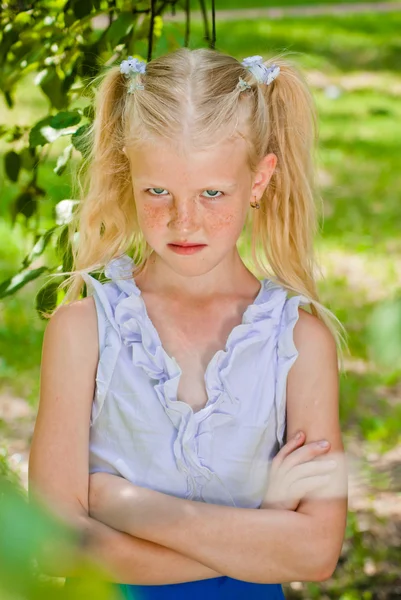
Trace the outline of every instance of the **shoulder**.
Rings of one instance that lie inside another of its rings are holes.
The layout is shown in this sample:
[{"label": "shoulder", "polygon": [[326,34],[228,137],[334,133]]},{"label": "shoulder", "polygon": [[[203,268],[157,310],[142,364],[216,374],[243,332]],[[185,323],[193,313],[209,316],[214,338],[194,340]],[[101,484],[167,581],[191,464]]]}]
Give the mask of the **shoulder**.
[{"label": "shoulder", "polygon": [[289,419],[288,440],[298,428],[304,428],[311,436],[323,434],[327,431],[321,431],[323,423],[323,413],[338,430],[339,375],[336,343],[333,334],[324,322],[317,317],[300,308],[299,313],[299,318],[294,328],[294,342],[298,355],[288,375],[288,385],[287,406]]},{"label": "shoulder", "polygon": [[75,301],[65,305],[60,305],[50,319],[45,330],[44,337],[44,347],[51,347],[52,349],[58,347],[63,347],[65,356],[70,351],[75,351],[77,355],[81,355],[86,357],[86,362],[93,362],[98,352],[96,307],[93,296],[89,296],[85,298]]},{"label": "shoulder", "polygon": [[[298,355],[288,377],[288,383],[292,391],[297,390],[295,397],[299,397],[302,389],[305,396],[323,393],[323,388],[328,387],[336,391],[338,376],[338,360],[336,344],[333,334],[324,322],[320,318],[299,307],[299,317],[294,327],[293,338]],[[294,394],[289,393],[290,402]]]},{"label": "shoulder", "polygon": [[334,357],[337,353],[335,340],[333,334],[324,322],[316,316],[299,307],[299,316],[294,328],[294,343],[300,356],[304,357],[308,356],[319,362],[325,358]]},{"label": "shoulder", "polygon": [[46,331],[50,329],[65,329],[70,332],[72,328],[79,330],[83,328],[86,330],[90,329],[96,322],[96,309],[93,296],[88,296],[88,297],[78,300],[72,302],[58,307],[50,319],[47,326]]}]

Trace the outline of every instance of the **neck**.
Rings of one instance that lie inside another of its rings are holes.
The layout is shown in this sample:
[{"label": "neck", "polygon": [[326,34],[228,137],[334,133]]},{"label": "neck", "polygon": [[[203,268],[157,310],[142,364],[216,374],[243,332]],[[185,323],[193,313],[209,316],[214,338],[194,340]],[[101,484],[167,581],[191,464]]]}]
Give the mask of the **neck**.
[{"label": "neck", "polygon": [[260,285],[258,280],[245,266],[235,247],[232,253],[228,255],[218,264],[207,272],[202,272],[202,263],[199,264],[198,273],[179,273],[172,268],[155,253],[151,254],[143,271],[135,280],[138,287],[144,292],[160,294],[165,297],[180,298],[184,302],[202,301],[206,303],[218,296],[235,296],[246,290],[259,289]]}]

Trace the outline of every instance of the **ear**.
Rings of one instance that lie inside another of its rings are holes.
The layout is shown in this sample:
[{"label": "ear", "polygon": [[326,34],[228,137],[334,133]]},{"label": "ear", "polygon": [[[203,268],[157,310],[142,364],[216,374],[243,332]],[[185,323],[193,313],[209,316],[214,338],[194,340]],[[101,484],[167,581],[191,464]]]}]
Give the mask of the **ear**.
[{"label": "ear", "polygon": [[277,157],[274,153],[270,153],[263,158],[258,165],[258,169],[255,175],[255,179],[252,188],[252,197],[256,196],[257,200],[260,200],[272,176],[277,164]]}]

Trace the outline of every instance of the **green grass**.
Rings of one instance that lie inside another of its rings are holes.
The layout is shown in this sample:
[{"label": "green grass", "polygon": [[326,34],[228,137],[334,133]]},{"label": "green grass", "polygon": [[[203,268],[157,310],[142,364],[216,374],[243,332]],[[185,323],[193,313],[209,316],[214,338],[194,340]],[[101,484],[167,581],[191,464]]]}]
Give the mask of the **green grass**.
[{"label": "green grass", "polygon": [[[316,0],[311,2],[306,0],[279,0],[269,2],[266,0],[249,0],[245,3],[244,0],[216,0],[215,3],[216,11],[220,10],[254,8],[281,8],[295,6],[305,6],[331,4],[352,4],[360,2],[368,1],[370,2],[375,0]],[[190,0],[190,5],[193,10],[199,10],[199,0]],[[211,11],[211,0],[206,1],[207,6]],[[185,3],[182,0],[177,4],[185,7]],[[395,3],[399,0],[393,0]]]}]

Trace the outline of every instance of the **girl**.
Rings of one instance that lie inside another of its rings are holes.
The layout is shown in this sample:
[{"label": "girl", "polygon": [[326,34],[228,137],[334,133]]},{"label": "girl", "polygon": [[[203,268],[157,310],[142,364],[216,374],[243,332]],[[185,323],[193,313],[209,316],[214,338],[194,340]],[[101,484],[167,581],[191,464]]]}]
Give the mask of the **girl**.
[{"label": "girl", "polygon": [[[316,119],[311,93],[297,68],[282,59],[266,62],[258,55],[241,61],[214,50],[184,48],[146,63],[130,58],[105,73],[98,89],[84,197],[70,226],[74,267],[66,300],[73,301],[55,311],[45,332],[41,370],[41,400],[30,455],[30,489],[55,506],[88,533],[87,553],[107,570],[107,577],[129,598],[246,598],[283,599],[281,583],[293,581],[322,581],[332,575],[341,551],[347,512],[346,476],[338,414],[338,358],[341,325],[331,312],[319,303],[314,276],[313,239],[315,228],[313,161]],[[242,231],[251,229],[253,269],[263,274],[262,282],[245,266],[236,245]],[[45,565],[48,572],[67,577],[67,587],[79,572],[79,565],[51,565],[50,557]],[[334,468],[322,459],[328,450],[337,457]],[[88,273],[104,268],[107,282]],[[90,295],[78,301],[84,279]],[[324,437],[329,442],[326,448],[316,443]]]}]

